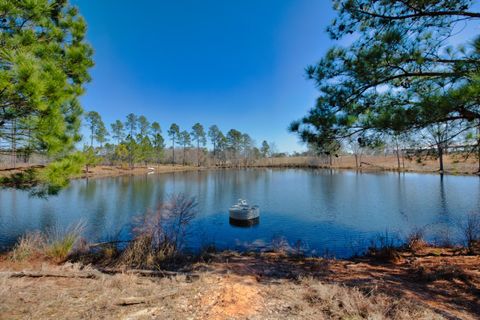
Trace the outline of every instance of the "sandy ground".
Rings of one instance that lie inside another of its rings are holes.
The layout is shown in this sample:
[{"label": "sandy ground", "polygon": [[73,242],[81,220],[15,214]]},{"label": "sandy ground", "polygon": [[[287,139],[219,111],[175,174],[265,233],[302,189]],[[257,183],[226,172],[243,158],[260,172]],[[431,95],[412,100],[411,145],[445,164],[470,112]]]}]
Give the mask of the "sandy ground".
[{"label": "sandy ground", "polygon": [[150,172],[159,173],[165,173],[185,171],[191,171],[202,170],[202,168],[197,166],[169,165],[154,165],[150,166],[138,166],[132,169],[127,167],[113,166],[97,166],[90,168],[88,174],[84,169],[80,178],[85,178],[108,177],[130,175],[141,175],[146,174]]},{"label": "sandy ground", "polygon": [[[480,256],[457,256],[450,252],[438,252],[432,251],[416,257],[406,255],[394,263],[381,263],[366,259],[346,261],[327,260],[318,258],[298,259],[277,254],[247,255],[226,252],[214,255],[211,261],[190,266],[188,276],[180,274],[169,277],[145,277],[124,272],[112,275],[102,273],[92,267],[73,264],[53,265],[44,261],[16,263],[3,259],[0,263],[0,319],[248,319],[477,319],[480,314],[480,285]],[[12,277],[12,271],[28,270],[45,275],[42,277]]]},{"label": "sandy ground", "polygon": [[[195,166],[171,165],[165,165],[139,166],[132,168],[117,166],[112,166],[101,165],[93,167],[89,167],[88,174],[84,168],[81,174],[73,178],[95,178],[110,177],[130,175],[144,175],[151,172],[156,173],[165,173],[187,171],[203,170],[204,168]],[[27,166],[14,169],[10,168],[6,169],[0,169],[0,177],[5,176],[9,176],[15,173],[18,173],[28,168]],[[32,166],[41,170],[42,166]]]}]

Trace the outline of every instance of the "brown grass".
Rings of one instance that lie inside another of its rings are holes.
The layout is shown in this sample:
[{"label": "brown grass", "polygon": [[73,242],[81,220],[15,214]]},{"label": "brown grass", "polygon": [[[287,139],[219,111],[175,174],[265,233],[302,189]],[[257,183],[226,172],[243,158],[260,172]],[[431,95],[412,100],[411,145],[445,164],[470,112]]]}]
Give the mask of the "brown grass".
[{"label": "brown grass", "polygon": [[80,244],[81,240],[81,236],[84,228],[84,223],[80,222],[65,228],[55,227],[51,228],[45,232],[40,232],[38,231],[26,234],[20,238],[10,254],[10,258],[15,261],[21,261],[25,259],[49,258],[56,262],[62,262],[66,260],[69,255],[73,252],[76,246]]},{"label": "brown grass", "polygon": [[[10,278],[0,275],[0,318],[9,319],[31,318],[36,319],[170,319],[290,319],[442,319],[441,315],[409,300],[392,298],[373,291],[366,293],[358,289],[335,284],[327,284],[313,278],[306,277],[299,281],[281,280],[274,282],[259,282],[256,277],[205,272],[193,281],[181,276],[166,278],[148,278],[125,274],[110,275],[100,274],[95,279],[75,278]],[[62,266],[43,265],[43,270],[68,273],[91,272],[96,271],[77,265],[67,264]]]},{"label": "brown grass", "polygon": [[[339,157],[333,157],[333,165],[330,167],[327,157],[290,157],[261,159],[256,161],[254,166],[261,167],[296,167],[301,168],[305,167],[318,168],[349,169],[356,169],[355,157],[352,155],[339,155]],[[444,160],[445,172],[452,174],[476,174],[478,171],[478,161],[473,157],[469,157],[466,161],[462,155],[445,155]],[[371,156],[363,155],[359,169],[363,171],[398,171],[398,166],[396,156],[392,155],[382,156]],[[439,169],[438,160],[431,157],[424,158],[419,162],[414,159],[405,159],[401,164],[401,171],[412,172],[438,172]]]}]

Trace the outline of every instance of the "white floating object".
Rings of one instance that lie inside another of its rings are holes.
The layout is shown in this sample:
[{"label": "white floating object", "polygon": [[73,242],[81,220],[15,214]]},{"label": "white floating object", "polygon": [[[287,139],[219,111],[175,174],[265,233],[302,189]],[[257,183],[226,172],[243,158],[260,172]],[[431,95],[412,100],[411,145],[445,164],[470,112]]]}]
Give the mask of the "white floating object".
[{"label": "white floating object", "polygon": [[230,215],[230,219],[242,221],[257,219],[259,218],[259,208],[257,205],[251,206],[249,206],[246,200],[240,199],[239,199],[237,204],[233,205],[229,210]]}]

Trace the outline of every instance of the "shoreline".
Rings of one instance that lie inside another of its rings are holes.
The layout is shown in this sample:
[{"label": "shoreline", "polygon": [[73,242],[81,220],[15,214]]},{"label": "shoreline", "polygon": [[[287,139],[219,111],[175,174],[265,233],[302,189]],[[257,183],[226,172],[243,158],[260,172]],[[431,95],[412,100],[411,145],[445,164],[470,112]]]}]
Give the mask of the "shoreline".
[{"label": "shoreline", "polygon": [[[397,174],[407,173],[428,174],[430,175],[435,174],[441,176],[440,172],[433,170],[415,170],[411,169],[399,170],[395,168],[371,168],[365,167],[357,170],[355,167],[343,166],[335,166],[331,167],[327,165],[255,165],[239,166],[197,166],[169,165],[151,166],[157,169],[154,171],[149,171],[147,166],[140,166],[133,169],[127,169],[115,166],[96,166],[88,175],[84,172],[79,176],[72,179],[85,179],[129,176],[144,175],[149,173],[154,174],[194,171],[241,169],[295,169],[318,170],[333,170],[348,171],[360,173],[399,173]],[[442,175],[449,176],[480,176],[480,173],[471,171],[455,172],[445,171]]]},{"label": "shoreline", "polygon": [[[445,169],[443,173],[439,173],[435,159],[424,159],[421,164],[411,160],[407,160],[403,162],[404,167],[399,170],[396,164],[396,160],[391,156],[363,156],[360,167],[356,168],[354,158],[350,155],[343,155],[333,161],[332,165],[326,164],[324,158],[316,157],[291,157],[259,159],[253,163],[246,165],[221,165],[213,166],[209,165],[205,166],[185,165],[180,164],[144,165],[132,168],[116,165],[99,165],[89,168],[89,174],[82,168],[82,173],[71,178],[72,180],[135,175],[143,175],[151,172],[156,174],[177,172],[228,169],[301,169],[345,170],[361,173],[373,173],[384,172],[407,173],[431,174],[455,176],[480,176],[478,169],[478,163],[472,159],[460,161],[458,155],[453,155],[445,156]],[[45,166],[39,165],[31,165],[14,168],[0,168],[0,178],[4,177],[6,178],[30,168],[41,169]],[[156,168],[153,172],[148,169],[149,167]]]}]

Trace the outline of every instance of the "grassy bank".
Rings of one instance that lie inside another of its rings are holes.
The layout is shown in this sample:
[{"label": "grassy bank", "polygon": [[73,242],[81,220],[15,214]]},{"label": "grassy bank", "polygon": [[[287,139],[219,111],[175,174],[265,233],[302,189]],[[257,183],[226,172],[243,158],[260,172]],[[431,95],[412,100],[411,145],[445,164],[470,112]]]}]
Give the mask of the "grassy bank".
[{"label": "grassy bank", "polygon": [[[330,159],[326,157],[288,157],[261,159],[254,162],[251,166],[262,167],[291,168],[322,168],[358,170],[366,172],[373,171],[390,171],[430,173],[438,172],[438,160],[433,157],[425,157],[421,159],[408,158],[400,159],[400,168],[399,170],[397,159],[395,155],[379,156],[373,156],[363,155],[355,160],[354,155],[340,155],[337,157],[332,157],[332,164],[330,164]],[[452,174],[478,174],[478,160],[471,156],[466,160],[462,154],[444,155],[445,173]]]}]

